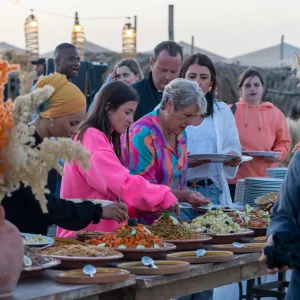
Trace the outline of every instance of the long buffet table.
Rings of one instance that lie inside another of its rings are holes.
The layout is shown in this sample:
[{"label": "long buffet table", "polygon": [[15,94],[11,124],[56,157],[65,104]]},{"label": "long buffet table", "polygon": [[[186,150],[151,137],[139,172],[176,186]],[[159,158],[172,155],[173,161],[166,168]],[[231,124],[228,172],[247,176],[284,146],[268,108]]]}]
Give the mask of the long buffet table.
[{"label": "long buffet table", "polygon": [[236,255],[233,260],[228,262],[215,264],[199,264],[191,265],[191,269],[187,272],[171,275],[141,276],[131,275],[129,279],[119,283],[99,285],[73,285],[59,284],[55,282],[55,275],[62,270],[49,270],[44,273],[42,277],[24,279],[20,281],[13,295],[13,300],[29,300],[33,299],[48,300],[91,299],[145,300],[162,300],[187,295],[233,283],[258,277],[267,274],[265,266],[260,265],[258,261],[259,253]]}]

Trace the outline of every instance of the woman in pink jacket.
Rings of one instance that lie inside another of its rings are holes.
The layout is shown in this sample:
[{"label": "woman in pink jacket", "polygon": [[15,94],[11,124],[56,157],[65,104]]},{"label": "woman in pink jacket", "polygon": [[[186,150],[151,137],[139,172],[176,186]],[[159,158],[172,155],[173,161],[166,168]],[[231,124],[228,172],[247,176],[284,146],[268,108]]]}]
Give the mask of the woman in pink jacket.
[{"label": "woman in pink jacket", "polygon": [[[120,139],[121,134],[128,133],[128,128],[132,124],[139,97],[135,90],[131,87],[122,82],[113,82],[104,87],[101,91],[98,99],[93,110],[88,118],[83,123],[75,140],[80,140],[87,150],[91,152],[90,163],[90,167],[86,172],[75,162],[71,165],[66,164],[64,171],[65,175],[62,180],[61,195],[64,199],[104,199],[114,201],[120,200],[128,205],[128,213],[130,217],[137,217],[136,209],[143,211],[153,212],[159,209],[169,209],[179,214],[179,206],[176,198],[171,192],[168,186],[151,184],[141,176],[135,175],[130,175],[128,169],[122,165],[122,155]],[[101,220],[99,224],[91,224],[83,230],[90,231],[102,231],[109,232],[120,226],[116,221],[110,220]],[[58,228],[57,232],[57,236],[64,237],[74,237],[76,232]]]},{"label": "woman in pink jacket", "polygon": [[234,197],[235,189],[237,180],[247,177],[265,177],[267,168],[277,167],[279,162],[283,161],[290,149],[291,141],[287,124],[285,117],[281,111],[270,102],[262,102],[264,83],[262,76],[256,69],[246,69],[240,76],[238,80],[238,86],[241,97],[239,102],[230,107],[234,115],[239,134],[240,141],[244,152],[249,151],[272,151],[281,153],[277,156],[271,157],[256,156],[252,161],[245,163],[240,166],[236,177],[228,181],[232,197]]}]

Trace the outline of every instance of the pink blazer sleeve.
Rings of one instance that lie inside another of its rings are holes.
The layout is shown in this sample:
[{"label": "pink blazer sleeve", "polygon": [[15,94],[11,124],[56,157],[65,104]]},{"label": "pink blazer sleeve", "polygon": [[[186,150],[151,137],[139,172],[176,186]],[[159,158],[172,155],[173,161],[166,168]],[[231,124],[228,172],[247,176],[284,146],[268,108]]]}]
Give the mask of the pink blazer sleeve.
[{"label": "pink blazer sleeve", "polygon": [[[95,130],[85,132],[83,143],[83,145],[86,138],[93,140],[88,142],[90,145],[94,145],[94,150],[87,149],[91,151],[90,164],[90,168],[84,173],[88,184],[97,190],[100,190],[103,194],[112,193],[119,197],[122,201],[135,208],[141,210],[154,212],[159,208],[166,209],[170,207],[173,203],[177,201],[176,197],[172,194],[168,186],[151,184],[141,176],[137,175],[130,175],[128,169],[122,165],[116,155],[104,134],[100,132],[95,133]],[[91,134],[89,137],[85,136]]]}]

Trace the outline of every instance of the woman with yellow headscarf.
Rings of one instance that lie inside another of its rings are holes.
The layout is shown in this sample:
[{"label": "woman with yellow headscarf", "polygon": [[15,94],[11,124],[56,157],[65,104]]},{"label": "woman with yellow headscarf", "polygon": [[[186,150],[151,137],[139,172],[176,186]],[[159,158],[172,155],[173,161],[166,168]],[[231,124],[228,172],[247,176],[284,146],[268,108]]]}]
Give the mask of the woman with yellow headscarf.
[{"label": "woman with yellow headscarf", "polygon": [[[123,203],[113,203],[112,205],[103,207],[99,204],[94,204],[90,201],[84,201],[81,203],[76,203],[57,198],[54,195],[56,186],[57,174],[56,170],[51,170],[48,175],[48,184],[49,194],[46,195],[48,202],[47,206],[48,210],[48,214],[43,214],[39,204],[32,192],[30,187],[26,187],[22,186],[9,197],[3,199],[2,204],[5,210],[6,219],[16,225],[20,231],[26,233],[47,234],[47,227],[54,224],[69,230],[79,230],[86,227],[91,223],[98,223],[100,218],[107,219],[112,219],[121,222],[125,220],[127,216],[127,206]],[[44,138],[57,137],[71,137],[78,133],[78,127],[85,117],[86,113],[86,99],[80,90],[72,83],[68,81],[65,75],[55,73],[54,75],[41,78],[37,83],[36,88],[41,88],[48,85],[52,86],[55,90],[51,97],[47,100],[47,108],[39,114],[38,118],[32,123],[35,127],[35,146],[37,146],[42,142]]]}]

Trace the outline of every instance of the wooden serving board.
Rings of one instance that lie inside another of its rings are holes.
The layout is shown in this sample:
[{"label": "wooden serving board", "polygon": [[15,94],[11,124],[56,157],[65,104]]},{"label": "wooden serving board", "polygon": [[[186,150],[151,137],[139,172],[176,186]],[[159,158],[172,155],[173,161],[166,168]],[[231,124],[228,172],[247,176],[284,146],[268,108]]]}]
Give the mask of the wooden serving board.
[{"label": "wooden serving board", "polygon": [[174,274],[184,272],[189,270],[191,265],[187,262],[178,261],[158,260],[160,261],[154,261],[154,263],[157,267],[158,268],[153,268],[146,266],[144,266],[141,262],[137,262],[123,263],[117,265],[118,268],[123,269],[130,271],[130,273],[138,275],[159,275]]},{"label": "wooden serving board", "polygon": [[196,251],[191,251],[189,252],[180,252],[169,254],[167,256],[167,260],[171,260],[182,261],[188,262],[192,264],[211,263],[215,263],[224,262],[232,260],[234,256],[233,252],[225,251],[207,251],[204,256],[200,257],[196,257]]},{"label": "wooden serving board", "polygon": [[212,246],[212,250],[223,251],[230,251],[237,254],[238,253],[250,253],[261,252],[263,248],[264,244],[262,243],[244,243],[243,245],[246,247],[239,248],[235,247],[231,244],[215,245]]},{"label": "wooden serving board", "polygon": [[56,277],[56,281],[60,283],[71,284],[91,284],[110,283],[124,281],[130,277],[130,273],[129,271],[113,268],[96,268],[97,271],[95,275],[92,277],[83,273],[82,269],[80,269],[59,273]]}]

